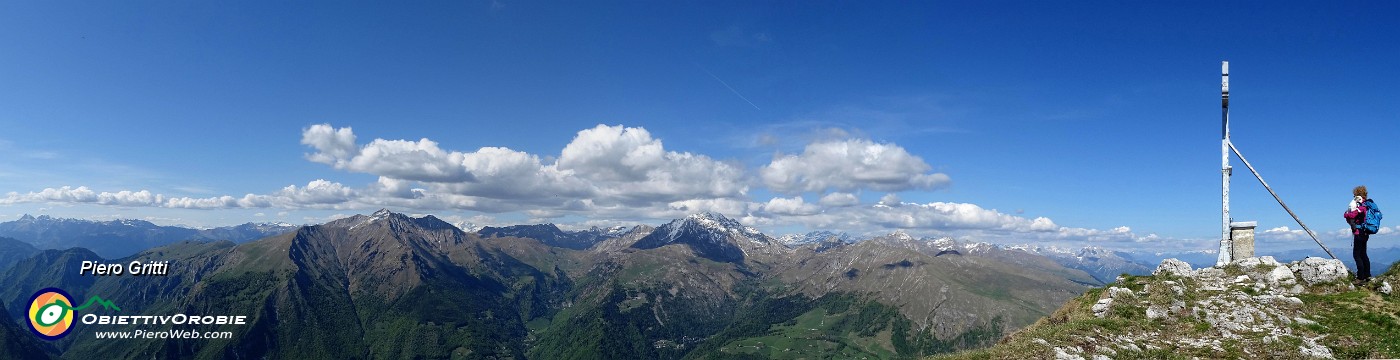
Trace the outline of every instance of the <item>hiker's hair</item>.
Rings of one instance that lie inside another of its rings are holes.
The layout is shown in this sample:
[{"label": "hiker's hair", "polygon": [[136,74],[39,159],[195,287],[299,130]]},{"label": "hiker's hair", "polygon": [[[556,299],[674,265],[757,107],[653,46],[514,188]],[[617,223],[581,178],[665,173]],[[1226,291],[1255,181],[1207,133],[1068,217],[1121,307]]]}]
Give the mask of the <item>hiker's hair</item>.
[{"label": "hiker's hair", "polygon": [[1363,185],[1359,186],[1358,186],[1353,189],[1353,195],[1363,197],[1361,198],[1366,199],[1368,198],[1367,194],[1367,188]]}]

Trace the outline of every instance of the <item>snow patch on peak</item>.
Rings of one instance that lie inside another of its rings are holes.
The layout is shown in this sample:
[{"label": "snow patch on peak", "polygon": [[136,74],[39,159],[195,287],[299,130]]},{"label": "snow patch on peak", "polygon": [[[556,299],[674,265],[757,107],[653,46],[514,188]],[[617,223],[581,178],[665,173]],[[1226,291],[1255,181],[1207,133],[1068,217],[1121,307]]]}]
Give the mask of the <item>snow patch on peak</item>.
[{"label": "snow patch on peak", "polygon": [[474,224],[474,223],[464,221],[452,224],[459,229],[465,232],[470,233],[477,233],[485,227],[483,226]]},{"label": "snow patch on peak", "polygon": [[603,234],[612,237],[620,237],[626,234],[630,229],[628,226],[618,225],[604,229]]},{"label": "snow patch on peak", "polygon": [[949,237],[942,237],[937,239],[932,240],[931,243],[941,251],[952,250],[957,248],[958,244],[953,238]]},{"label": "snow patch on peak", "polygon": [[1003,248],[1011,250],[1018,250],[1029,253],[1051,256],[1075,256],[1080,253],[1080,250],[1069,248],[1065,248],[1053,245],[1032,244],[1029,243],[1025,244],[1008,245]]},{"label": "snow patch on peak", "polygon": [[673,226],[671,230],[673,235],[687,224],[693,224],[710,230],[727,234],[733,236],[745,238],[755,243],[767,243],[762,239],[766,236],[757,229],[752,227],[743,225],[737,221],[718,213],[707,211],[690,215],[683,219],[672,221],[672,224],[680,225],[682,226]]},{"label": "snow patch on peak", "polygon": [[352,226],[348,229],[353,230],[361,226],[379,221],[385,219],[389,218],[395,214],[386,209],[381,209],[371,214],[369,217],[368,217]]},{"label": "snow patch on peak", "polygon": [[968,253],[980,253],[989,251],[996,247],[994,245],[989,243],[983,242],[978,242],[974,243],[969,243],[964,245],[963,248],[967,250]]},{"label": "snow patch on peak", "polygon": [[829,240],[841,243],[851,243],[854,241],[848,233],[834,233],[830,231],[821,230],[823,231],[814,231],[803,234],[798,233],[783,235],[777,239],[779,243],[792,247],[800,246],[810,244],[827,242]]}]

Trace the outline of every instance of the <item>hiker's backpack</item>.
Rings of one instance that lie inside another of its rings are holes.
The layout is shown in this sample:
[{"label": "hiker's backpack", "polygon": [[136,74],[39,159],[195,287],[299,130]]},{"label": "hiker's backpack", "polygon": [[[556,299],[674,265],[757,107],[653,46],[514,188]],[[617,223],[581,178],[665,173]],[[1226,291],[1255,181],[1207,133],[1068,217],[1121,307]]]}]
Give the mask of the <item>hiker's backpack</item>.
[{"label": "hiker's backpack", "polygon": [[1374,201],[1368,199],[1362,204],[1366,208],[1363,219],[1359,225],[1358,223],[1358,228],[1368,234],[1375,234],[1379,231],[1380,225],[1383,215]]}]

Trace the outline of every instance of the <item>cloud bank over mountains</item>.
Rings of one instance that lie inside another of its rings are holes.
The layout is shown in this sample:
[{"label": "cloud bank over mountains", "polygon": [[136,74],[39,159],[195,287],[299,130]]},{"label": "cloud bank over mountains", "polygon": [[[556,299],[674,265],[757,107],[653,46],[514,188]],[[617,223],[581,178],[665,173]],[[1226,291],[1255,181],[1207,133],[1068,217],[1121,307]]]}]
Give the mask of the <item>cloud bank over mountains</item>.
[{"label": "cloud bank over mountains", "polygon": [[[628,221],[669,219],[700,211],[717,211],[759,227],[830,229],[859,233],[879,233],[899,229],[990,240],[1132,242],[1157,240],[1155,235],[1139,236],[1126,227],[1107,230],[1064,227],[1045,217],[1027,218],[967,203],[930,202],[925,204],[902,202],[897,192],[934,191],[951,186],[951,178],[899,145],[858,138],[816,140],[807,144],[800,154],[775,154],[769,164],[753,167],[700,154],[669,150],[645,128],[601,125],[580,131],[557,155],[532,154],[503,147],[484,147],[471,151],[445,149],[432,139],[404,140],[375,139],[361,143],[352,128],[318,123],[302,130],[301,144],[309,147],[305,159],[345,172],[375,175],[378,181],[357,187],[320,179],[263,194],[230,195],[200,198],[166,196],[146,190],[97,191],[83,186],[66,186],[25,193],[11,192],[0,198],[0,205],[23,203],[53,203],[189,209],[224,209],[253,208],[353,210],[390,207],[430,212],[471,211],[492,214],[519,212],[538,220],[575,216],[593,221],[608,220]],[[860,194],[883,195],[878,202],[862,203]]]}]

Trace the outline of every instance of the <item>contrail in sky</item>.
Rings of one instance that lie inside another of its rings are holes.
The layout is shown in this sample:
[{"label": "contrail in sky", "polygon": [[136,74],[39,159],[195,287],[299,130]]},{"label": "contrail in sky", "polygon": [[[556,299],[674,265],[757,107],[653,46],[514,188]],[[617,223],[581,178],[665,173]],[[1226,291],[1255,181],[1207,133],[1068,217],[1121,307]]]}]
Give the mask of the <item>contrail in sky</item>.
[{"label": "contrail in sky", "polygon": [[755,108],[756,109],[763,110],[755,104],[714,74],[709,71],[702,66],[701,67],[697,62],[696,65],[698,67],[707,74],[716,80],[728,89],[737,96]]}]

